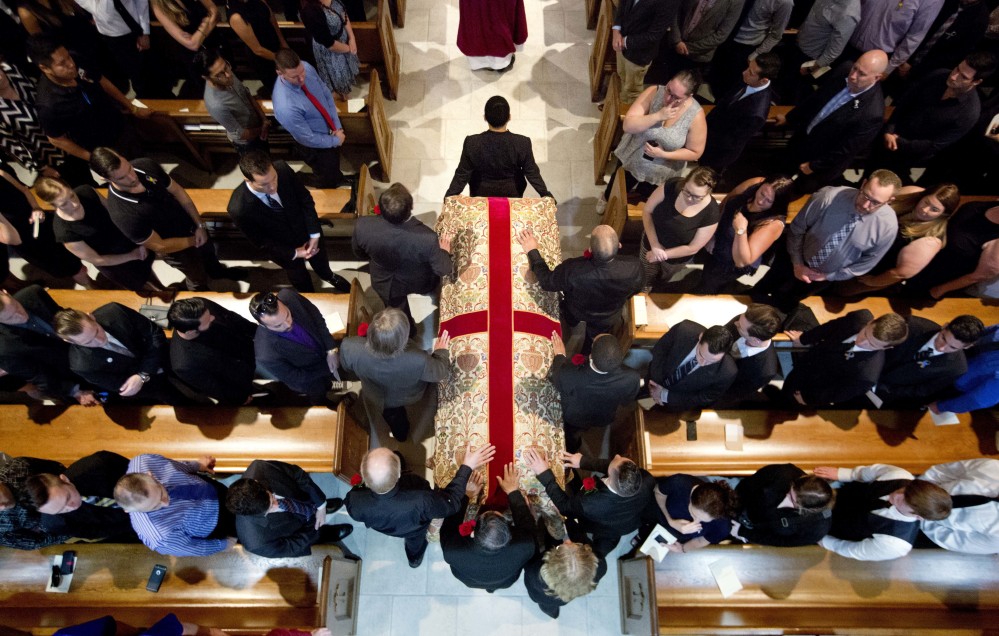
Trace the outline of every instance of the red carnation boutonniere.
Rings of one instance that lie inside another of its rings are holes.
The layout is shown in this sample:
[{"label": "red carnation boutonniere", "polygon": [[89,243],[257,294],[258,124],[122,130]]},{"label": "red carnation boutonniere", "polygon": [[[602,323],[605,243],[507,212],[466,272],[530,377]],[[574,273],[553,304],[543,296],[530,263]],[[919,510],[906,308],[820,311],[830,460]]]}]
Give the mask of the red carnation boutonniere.
[{"label": "red carnation boutonniere", "polygon": [[581,366],[585,363],[586,359],[585,355],[580,354],[576,354],[572,357],[571,362],[576,366]]},{"label": "red carnation boutonniere", "polygon": [[593,256],[591,250],[587,249],[583,252],[583,258],[588,260],[592,259]]},{"label": "red carnation boutonniere", "polygon": [[360,474],[356,473],[350,478],[350,485],[353,487],[363,486],[363,480]]},{"label": "red carnation boutonniere", "polygon": [[591,477],[588,477],[582,480],[582,487],[585,494],[588,494],[596,491],[596,486],[597,486],[595,478]]},{"label": "red carnation boutonniere", "polygon": [[365,337],[368,331],[369,323],[359,323],[358,328],[357,335],[360,337]]},{"label": "red carnation boutonniere", "polygon": [[462,523],[458,526],[459,534],[463,537],[467,537],[472,535],[474,531],[476,524],[476,520],[471,520]]},{"label": "red carnation boutonniere", "polygon": [[376,215],[381,215],[381,211],[379,206],[377,205],[376,204],[373,208],[373,214]]}]

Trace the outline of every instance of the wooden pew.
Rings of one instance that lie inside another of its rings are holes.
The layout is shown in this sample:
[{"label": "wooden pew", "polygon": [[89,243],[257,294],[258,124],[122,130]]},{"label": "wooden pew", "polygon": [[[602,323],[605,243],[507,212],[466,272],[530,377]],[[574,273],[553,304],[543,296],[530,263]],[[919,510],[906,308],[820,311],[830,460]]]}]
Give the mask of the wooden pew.
[{"label": "wooden pew", "polygon": [[616,7],[614,0],[608,0],[600,3],[599,11],[596,23],[595,37],[588,64],[591,96],[591,101],[598,101],[603,91],[603,84],[608,75],[613,74],[616,68],[616,54],[611,45],[612,29]]},{"label": "wooden pew", "polygon": [[[999,618],[999,561],[993,555],[968,555],[933,549],[915,550],[905,557],[894,561],[875,562],[846,559],[817,546],[791,548],[734,545],[710,547],[680,555],[670,555],[657,564],[648,556],[618,562],[622,633],[629,634],[863,634],[869,636],[896,636],[900,634],[946,636],[992,634]],[[731,565],[744,588],[724,600],[709,568],[718,561]]]},{"label": "wooden pew", "polygon": [[[203,626],[265,634],[275,626],[311,629],[328,624],[337,633],[351,633],[356,620],[361,562],[344,558],[341,549],[331,545],[314,545],[310,557],[265,559],[247,553],[239,546],[208,557],[173,557],[156,554],[141,544],[75,544],[77,563],[69,594],[52,594],[44,591],[52,569],[52,557],[61,553],[67,546],[53,546],[32,552],[0,548],[0,603],[4,606],[2,622],[6,627],[47,635],[60,628],[113,614],[118,621],[135,626],[150,626],[172,610],[183,620]],[[155,563],[169,568],[158,593],[150,594],[144,586]]]},{"label": "wooden pew", "polygon": [[601,8],[601,0],[586,0],[585,5],[586,27],[587,29],[592,30],[596,28]]},{"label": "wooden pew", "polygon": [[[918,475],[933,465],[966,459],[975,456],[996,456],[996,411],[959,415],[960,424],[936,427],[928,414],[915,411],[873,411],[841,410],[805,411],[747,410],[702,411],[696,421],[696,440],[689,441],[684,431],[686,417],[657,408],[648,411],[638,408],[634,416],[635,429],[634,456],[643,467],[656,476],[678,473],[733,476],[748,475],[768,464],[794,463],[807,470],[820,466],[852,466],[885,463],[898,466]],[[741,425],[744,431],[743,450],[727,450],[725,424]]]},{"label": "wooden pew", "polygon": [[602,185],[604,181],[604,175],[607,169],[607,163],[611,160],[613,151],[619,143],[623,134],[622,121],[629,105],[620,101],[621,80],[615,72],[610,77],[605,101],[593,142],[594,154],[594,185]]},{"label": "wooden pew", "polygon": [[369,436],[367,428],[359,425],[343,401],[334,412],[326,407],[240,407],[107,405],[103,407],[24,405],[0,405],[0,431],[4,440],[4,451],[13,456],[45,457],[67,465],[98,450],[109,450],[130,458],[143,453],[157,453],[178,460],[193,460],[205,455],[214,455],[217,460],[216,471],[220,473],[242,473],[254,459],[273,459],[297,465],[307,472],[333,473],[345,481],[359,471],[361,459],[368,448]]}]

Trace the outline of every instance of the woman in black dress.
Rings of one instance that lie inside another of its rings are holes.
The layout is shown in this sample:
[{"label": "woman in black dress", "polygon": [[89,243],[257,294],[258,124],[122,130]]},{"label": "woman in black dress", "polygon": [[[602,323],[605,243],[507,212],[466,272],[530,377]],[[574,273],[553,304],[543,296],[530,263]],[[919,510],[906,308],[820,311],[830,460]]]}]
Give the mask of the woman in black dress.
[{"label": "woman in black dress", "polygon": [[251,61],[256,73],[256,78],[264,83],[257,95],[263,97],[269,96],[275,73],[274,56],[277,50],[288,47],[272,10],[263,0],[229,0],[226,5],[229,24],[239,38],[250,50],[253,55]]},{"label": "woman in black dress", "polygon": [[215,29],[219,21],[219,10],[210,0],[151,0],[150,4],[155,19],[160,22],[173,41],[170,47],[170,54],[185,70],[187,78],[181,90],[181,95],[201,99],[203,95],[205,81],[196,70],[194,63],[194,56],[201,48],[219,46]]},{"label": "woman in black dress", "polygon": [[665,478],[658,478],[654,496],[655,505],[650,516],[643,525],[637,545],[642,545],[657,523],[677,540],[667,547],[672,552],[684,553],[723,541],[729,537],[738,500],[733,490],[724,482],[712,482],[686,474],[675,474]]},{"label": "woman in black dress", "polygon": [[776,464],[763,467],[752,475],[741,480],[736,488],[740,503],[743,507],[734,526],[732,535],[746,542],[771,546],[790,547],[817,544],[828,532],[832,523],[833,491],[828,482],[820,477],[809,475],[793,464]]},{"label": "woman in black dress", "polygon": [[969,286],[996,278],[999,273],[999,206],[993,201],[965,203],[947,223],[946,244],[929,265],[907,285],[910,294],[924,297],[927,293],[935,299],[939,299],[952,292],[961,290]]}]

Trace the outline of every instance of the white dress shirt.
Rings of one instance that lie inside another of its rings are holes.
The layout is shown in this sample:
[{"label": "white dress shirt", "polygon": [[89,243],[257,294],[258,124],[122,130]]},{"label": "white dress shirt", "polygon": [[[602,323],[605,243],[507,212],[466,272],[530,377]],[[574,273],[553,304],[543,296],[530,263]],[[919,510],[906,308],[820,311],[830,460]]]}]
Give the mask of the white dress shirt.
[{"label": "white dress shirt", "polygon": [[[940,521],[921,521],[921,528],[924,534],[941,547],[957,552],[979,554],[999,554],[999,503],[992,502],[978,506],[954,509],[948,518]],[[999,497],[999,459],[981,458],[934,465],[921,477],[940,486],[953,495],[982,495],[990,497]]]}]

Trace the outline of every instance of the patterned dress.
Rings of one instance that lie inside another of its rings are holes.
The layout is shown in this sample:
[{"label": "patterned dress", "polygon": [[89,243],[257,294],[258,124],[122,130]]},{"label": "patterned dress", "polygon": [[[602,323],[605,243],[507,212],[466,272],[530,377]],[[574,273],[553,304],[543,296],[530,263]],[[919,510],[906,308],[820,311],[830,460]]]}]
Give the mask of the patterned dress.
[{"label": "patterned dress", "polygon": [[16,100],[0,98],[0,148],[28,170],[37,171],[44,167],[57,167],[65,158],[62,152],[51,144],[41,129],[35,104],[36,90],[34,82],[25,76],[14,66],[7,63],[0,63],[0,68],[20,98]]},{"label": "patterned dress", "polygon": [[[313,33],[313,49],[317,69],[321,77],[333,92],[346,96],[350,93],[356,76],[359,72],[359,61],[357,55],[350,53],[340,53],[329,50],[328,46],[319,42],[324,39]],[[332,37],[330,46],[334,40],[344,43],[350,41],[346,25],[347,18],[343,4],[338,0],[332,0],[330,7],[321,4],[327,30]]]}]

